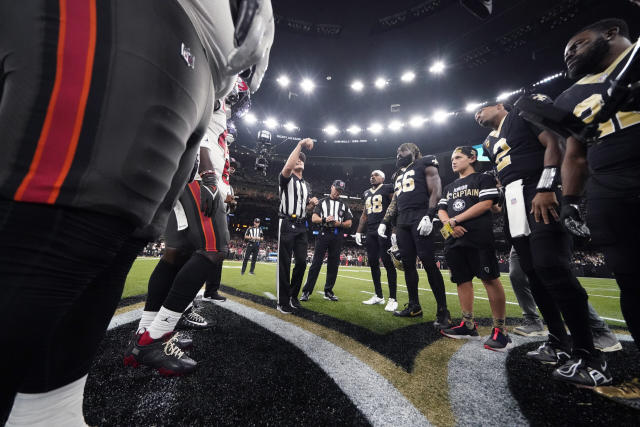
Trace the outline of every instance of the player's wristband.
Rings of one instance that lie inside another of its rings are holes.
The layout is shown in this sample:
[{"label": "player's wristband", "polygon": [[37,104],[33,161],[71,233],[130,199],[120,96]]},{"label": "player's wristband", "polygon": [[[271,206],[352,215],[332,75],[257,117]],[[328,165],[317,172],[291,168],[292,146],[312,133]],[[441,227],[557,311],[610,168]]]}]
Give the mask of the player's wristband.
[{"label": "player's wristband", "polygon": [[433,219],[436,215],[436,208],[429,208],[427,212],[427,217],[428,215],[430,219],[433,220]]},{"label": "player's wristband", "polygon": [[536,188],[537,192],[549,192],[553,191],[557,185],[558,172],[558,168],[554,166],[546,166],[543,171]]},{"label": "player's wristband", "polygon": [[564,203],[570,205],[579,205],[581,198],[580,196],[570,195],[564,195],[563,198]]}]

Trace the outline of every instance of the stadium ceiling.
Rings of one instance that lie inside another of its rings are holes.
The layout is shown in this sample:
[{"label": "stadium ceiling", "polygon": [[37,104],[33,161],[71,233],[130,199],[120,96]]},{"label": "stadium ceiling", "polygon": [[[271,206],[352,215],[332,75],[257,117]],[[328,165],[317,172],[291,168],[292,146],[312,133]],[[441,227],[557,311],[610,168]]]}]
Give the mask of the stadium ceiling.
[{"label": "stadium ceiling", "polygon": [[[294,136],[311,136],[323,140],[327,135],[321,130],[330,123],[343,130],[355,125],[365,129],[376,121],[384,124],[440,110],[447,111],[463,108],[467,103],[493,99],[499,94],[517,89],[564,70],[562,55],[566,41],[575,31],[592,22],[607,17],[620,17],[628,22],[633,37],[640,33],[640,8],[627,0],[493,0],[492,14],[484,21],[473,15],[456,0],[348,0],[325,0],[321,2],[306,0],[272,0],[276,21],[276,35],[271,54],[270,66],[260,91],[253,98],[252,112],[258,117],[274,117],[283,124],[289,120],[301,129],[297,132],[279,131]],[[362,155],[379,156],[393,150],[396,142],[414,140],[426,151],[441,152],[463,143],[479,143],[487,132],[477,126],[470,115],[461,115],[441,126],[405,127],[399,132],[383,131],[374,136],[368,134],[366,144],[319,144],[319,154]],[[240,142],[251,146],[260,127],[259,123],[240,123],[238,127]],[[554,98],[571,83],[564,78],[557,78],[539,88]],[[438,59],[446,64],[446,70],[439,74],[428,71]],[[381,75],[390,82],[382,91],[375,88],[374,82]],[[316,86],[306,93],[299,84],[307,78]],[[289,76],[290,84],[284,89],[276,80],[283,75]],[[409,83],[400,77],[409,69],[416,75]],[[365,85],[357,92],[350,87],[358,79]]]}]

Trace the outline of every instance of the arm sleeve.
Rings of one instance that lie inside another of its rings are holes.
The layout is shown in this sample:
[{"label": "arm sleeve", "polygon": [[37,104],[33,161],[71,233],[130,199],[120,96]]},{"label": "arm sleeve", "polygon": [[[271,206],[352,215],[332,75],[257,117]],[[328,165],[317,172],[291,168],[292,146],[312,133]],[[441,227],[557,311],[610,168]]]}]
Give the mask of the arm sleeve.
[{"label": "arm sleeve", "polygon": [[442,192],[443,196],[442,197],[438,202],[437,206],[437,210],[442,210],[447,211],[448,207],[448,201],[447,197],[448,191],[448,186],[444,188]]},{"label": "arm sleeve", "polygon": [[317,214],[321,217],[323,217],[322,212],[322,206],[324,202],[324,199],[323,199],[314,207],[313,212],[313,213]]},{"label": "arm sleeve", "polygon": [[349,207],[345,205],[345,211],[343,221],[349,220],[353,219],[353,216],[351,211]]},{"label": "arm sleeve", "polygon": [[480,181],[479,190],[480,188],[479,197],[479,201],[492,200],[497,203],[500,197],[500,194],[496,186],[495,178],[485,174],[481,174]]},{"label": "arm sleeve", "polygon": [[291,176],[287,178],[285,177],[281,174],[279,174],[279,184],[281,188],[287,187],[286,186],[292,178]]}]

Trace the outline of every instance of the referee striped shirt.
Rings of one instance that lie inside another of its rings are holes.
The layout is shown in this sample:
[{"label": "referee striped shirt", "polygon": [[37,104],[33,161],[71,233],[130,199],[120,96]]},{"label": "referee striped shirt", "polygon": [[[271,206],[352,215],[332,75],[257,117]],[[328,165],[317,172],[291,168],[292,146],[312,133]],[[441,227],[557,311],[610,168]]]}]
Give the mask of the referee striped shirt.
[{"label": "referee striped shirt", "polygon": [[339,199],[335,200],[328,197],[323,199],[322,199],[314,209],[314,213],[318,214],[322,219],[326,219],[327,217],[332,216],[336,222],[342,222],[354,218],[348,206],[342,201]]},{"label": "referee striped shirt", "polygon": [[302,179],[300,179],[294,174],[287,178],[280,174],[279,181],[279,190],[280,198],[279,215],[283,217],[304,218],[306,215],[306,207],[308,203],[310,191],[310,185]]},{"label": "referee striped shirt", "polygon": [[254,227],[248,228],[245,234],[245,237],[249,237],[255,239],[263,237],[263,233],[261,228],[258,226],[259,227]]}]

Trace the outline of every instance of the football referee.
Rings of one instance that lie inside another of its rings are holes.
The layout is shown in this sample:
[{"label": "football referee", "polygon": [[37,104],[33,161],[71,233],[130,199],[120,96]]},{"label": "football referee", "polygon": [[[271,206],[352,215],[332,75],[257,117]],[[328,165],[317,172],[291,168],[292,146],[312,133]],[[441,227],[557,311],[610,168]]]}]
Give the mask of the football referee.
[{"label": "football referee", "polygon": [[[331,301],[339,301],[333,292],[340,260],[340,252],[342,248],[344,232],[351,227],[353,215],[347,205],[339,199],[346,186],[343,180],[335,180],[331,187],[330,196],[322,199],[314,209],[312,220],[313,224],[321,224],[322,228],[316,243],[312,262],[301,299],[306,302],[313,290],[322,265],[325,254],[328,250],[326,282],[324,288],[324,298]],[[297,294],[292,294],[291,303],[294,307],[299,306],[297,299]]]},{"label": "football referee", "polygon": [[241,272],[242,276],[245,272],[250,257],[251,259],[251,265],[249,273],[253,275],[259,249],[260,242],[264,240],[262,229],[260,227],[260,219],[255,217],[253,227],[248,228],[245,234],[244,239],[248,241],[245,251]]},{"label": "football referee", "polygon": [[[289,314],[293,311],[290,301],[292,295],[297,296],[300,288],[306,267],[307,245],[308,245],[306,217],[308,212],[316,206],[318,202],[316,197],[309,198],[310,185],[302,178],[306,157],[301,148],[312,150],[314,144],[311,139],[305,138],[299,142],[288,158],[279,176],[279,192],[280,196],[279,217],[278,256],[277,285],[277,310],[284,314]],[[295,258],[295,265],[291,276],[290,269],[292,254]]]}]

